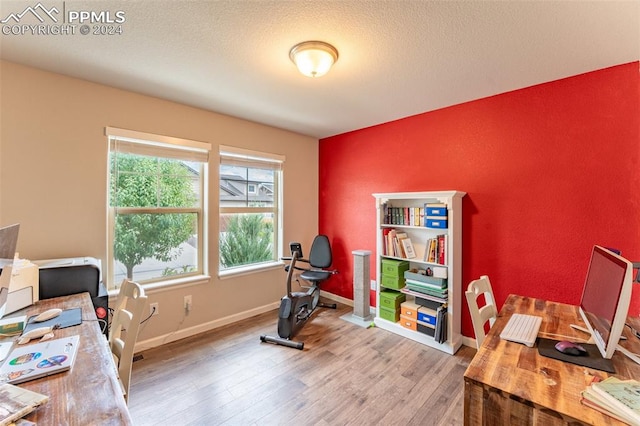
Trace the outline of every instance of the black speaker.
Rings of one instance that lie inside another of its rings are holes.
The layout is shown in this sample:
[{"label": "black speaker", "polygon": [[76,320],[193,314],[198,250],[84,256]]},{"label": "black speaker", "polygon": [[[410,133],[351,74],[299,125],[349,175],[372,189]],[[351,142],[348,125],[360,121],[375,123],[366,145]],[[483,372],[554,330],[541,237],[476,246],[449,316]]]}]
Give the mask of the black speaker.
[{"label": "black speaker", "polygon": [[108,293],[101,280],[101,260],[89,257],[54,259],[33,261],[39,268],[39,299],[45,299],[85,292],[90,293],[101,330],[108,337]]}]

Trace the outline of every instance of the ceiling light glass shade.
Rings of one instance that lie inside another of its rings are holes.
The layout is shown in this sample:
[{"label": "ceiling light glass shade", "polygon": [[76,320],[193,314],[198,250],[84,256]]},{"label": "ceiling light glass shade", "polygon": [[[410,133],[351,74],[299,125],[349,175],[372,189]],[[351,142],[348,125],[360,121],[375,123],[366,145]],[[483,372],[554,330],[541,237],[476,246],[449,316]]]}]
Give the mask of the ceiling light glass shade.
[{"label": "ceiling light glass shade", "polygon": [[297,67],[301,73],[309,77],[320,77],[327,73],[338,58],[338,51],[331,45],[327,43],[319,41],[308,41],[297,44],[293,47],[289,53],[290,58]]}]

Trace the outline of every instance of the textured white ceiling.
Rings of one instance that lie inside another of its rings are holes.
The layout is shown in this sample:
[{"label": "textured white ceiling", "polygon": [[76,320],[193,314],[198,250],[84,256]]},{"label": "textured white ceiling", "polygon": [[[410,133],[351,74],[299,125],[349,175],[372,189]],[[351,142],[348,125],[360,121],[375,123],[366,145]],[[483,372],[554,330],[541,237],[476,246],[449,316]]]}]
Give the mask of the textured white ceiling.
[{"label": "textured white ceiling", "polygon": [[[40,0],[43,6],[71,10],[126,12],[122,35],[103,36],[74,34],[70,36],[0,35],[0,55],[2,59],[235,116],[321,138],[500,93],[640,59],[640,1],[291,1],[56,1]],[[323,78],[313,79],[298,74],[287,53],[298,42],[314,39],[330,42],[339,50],[340,58],[332,70]],[[38,0],[0,1],[0,20],[37,4]]]}]

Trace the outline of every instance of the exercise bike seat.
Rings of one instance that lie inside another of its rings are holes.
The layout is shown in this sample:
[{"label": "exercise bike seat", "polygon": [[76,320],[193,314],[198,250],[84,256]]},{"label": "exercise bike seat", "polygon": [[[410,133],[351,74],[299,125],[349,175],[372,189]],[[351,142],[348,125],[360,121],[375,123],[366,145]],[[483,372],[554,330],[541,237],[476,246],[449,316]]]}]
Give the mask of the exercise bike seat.
[{"label": "exercise bike seat", "polygon": [[312,282],[318,282],[327,280],[331,276],[331,272],[327,271],[313,270],[308,270],[299,275],[303,279]]}]

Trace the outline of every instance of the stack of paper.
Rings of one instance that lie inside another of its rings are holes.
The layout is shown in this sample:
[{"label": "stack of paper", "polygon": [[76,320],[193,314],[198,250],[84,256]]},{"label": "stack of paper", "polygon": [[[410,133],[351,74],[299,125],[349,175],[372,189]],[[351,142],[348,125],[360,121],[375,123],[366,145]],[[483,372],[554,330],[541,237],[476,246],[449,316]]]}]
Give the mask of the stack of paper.
[{"label": "stack of paper", "polygon": [[588,386],[586,390],[582,392],[581,402],[585,405],[626,423],[636,426],[640,426],[640,382],[636,380],[622,380],[612,377],[600,382],[595,382]]}]

